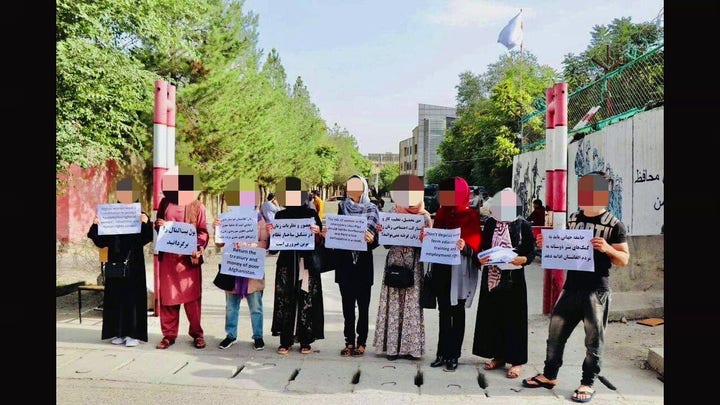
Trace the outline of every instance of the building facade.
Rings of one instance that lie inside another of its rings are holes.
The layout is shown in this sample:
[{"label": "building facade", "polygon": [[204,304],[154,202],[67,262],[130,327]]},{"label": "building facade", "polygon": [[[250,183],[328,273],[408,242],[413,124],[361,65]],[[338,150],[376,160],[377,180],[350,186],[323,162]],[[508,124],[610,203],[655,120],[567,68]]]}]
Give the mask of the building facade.
[{"label": "building facade", "polygon": [[425,104],[418,104],[418,124],[412,131],[412,137],[401,141],[399,145],[400,167],[400,174],[411,174],[424,178],[426,170],[438,164],[440,160],[437,150],[445,135],[446,131],[453,123],[457,117],[455,108]]}]

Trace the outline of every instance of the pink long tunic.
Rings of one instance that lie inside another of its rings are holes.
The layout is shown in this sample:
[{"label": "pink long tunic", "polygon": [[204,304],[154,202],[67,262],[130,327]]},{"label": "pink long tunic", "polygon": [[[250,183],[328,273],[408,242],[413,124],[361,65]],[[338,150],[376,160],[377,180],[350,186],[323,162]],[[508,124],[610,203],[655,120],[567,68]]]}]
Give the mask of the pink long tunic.
[{"label": "pink long tunic", "polygon": [[[163,252],[163,256],[159,263],[160,295],[161,305],[176,305],[194,301],[201,297],[202,287],[200,266],[191,265],[190,256]],[[198,218],[197,245],[205,247],[209,238],[206,221],[205,207],[201,206]],[[167,208],[165,221],[184,222],[185,214],[185,206],[180,206],[170,203]]]}]

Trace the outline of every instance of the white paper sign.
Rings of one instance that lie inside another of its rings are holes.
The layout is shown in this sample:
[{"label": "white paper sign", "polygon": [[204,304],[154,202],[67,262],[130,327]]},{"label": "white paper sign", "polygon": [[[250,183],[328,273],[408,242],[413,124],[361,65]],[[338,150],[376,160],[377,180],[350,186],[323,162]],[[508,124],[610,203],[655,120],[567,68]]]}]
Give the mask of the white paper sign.
[{"label": "white paper sign", "polygon": [[362,251],[367,251],[367,242],[365,242],[365,231],[367,228],[367,220],[364,216],[344,215],[338,215],[326,214],[326,221],[327,233],[325,239],[325,247],[347,250]]},{"label": "white paper sign", "polygon": [[[251,243],[258,241],[257,214],[251,209],[249,210],[232,210],[228,212],[220,214],[220,226],[218,227],[220,243],[246,242]],[[217,237],[214,242],[218,243]]]},{"label": "white paper sign", "polygon": [[446,264],[451,265],[456,265],[461,263],[460,251],[456,245],[460,238],[461,228],[449,229],[428,228],[425,231],[427,235],[422,242],[420,261],[430,263]]},{"label": "white paper sign", "polygon": [[197,233],[194,225],[187,223],[170,221],[166,221],[159,229],[155,249],[157,251],[188,255],[197,250]]},{"label": "white paper sign", "polygon": [[231,248],[225,247],[223,254],[220,269],[220,273],[236,276],[240,276],[255,279],[263,279],[265,272],[265,249],[260,248],[244,247],[240,248],[232,247]]},{"label": "white paper sign", "polygon": [[520,266],[511,266],[509,267],[500,265],[507,264],[513,260],[514,258],[518,256],[516,252],[511,248],[505,248],[497,246],[483,251],[477,254],[478,259],[481,259],[489,255],[489,261],[485,264],[499,265],[498,267],[502,269],[517,269],[522,267]]},{"label": "white paper sign", "polygon": [[594,272],[594,260],[593,249],[591,243],[593,236],[593,231],[588,229],[577,230],[543,229],[541,232],[543,237],[542,252],[542,259],[541,264],[543,268],[550,269],[561,269]]},{"label": "white paper sign", "polygon": [[394,245],[420,247],[422,245],[420,241],[419,236],[421,230],[425,224],[425,219],[424,215],[412,214],[386,213],[380,211],[380,222],[382,225],[382,230],[379,235],[379,244],[384,245]]},{"label": "white paper sign", "polygon": [[314,236],[309,227],[315,223],[314,218],[301,218],[299,219],[276,219],[272,221],[273,229],[270,235],[270,241],[268,250],[314,250],[315,246],[315,240]]},{"label": "white paper sign", "polygon": [[140,221],[141,210],[140,203],[123,204],[119,203],[111,204],[99,204],[97,207],[98,221],[98,235],[132,234],[141,232],[141,219]]}]

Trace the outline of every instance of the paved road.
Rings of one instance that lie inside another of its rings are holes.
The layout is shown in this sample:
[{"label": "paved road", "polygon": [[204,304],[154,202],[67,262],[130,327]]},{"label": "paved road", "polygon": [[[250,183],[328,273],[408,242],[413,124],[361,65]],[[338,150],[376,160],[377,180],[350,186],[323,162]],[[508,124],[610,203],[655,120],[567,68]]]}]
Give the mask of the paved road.
[{"label": "paved road", "polygon": [[[369,404],[378,403],[463,403],[477,402],[517,404],[531,402],[542,404],[571,403],[569,398],[579,382],[580,368],[584,354],[582,326],[578,326],[567,344],[564,364],[558,376],[560,383],[554,390],[522,388],[519,379],[506,379],[503,370],[485,371],[481,366],[487,360],[471,354],[477,302],[468,310],[463,353],[458,371],[451,373],[427,366],[434,357],[438,331],[437,310],[424,310],[427,352],[420,361],[399,360],[391,362],[371,350],[362,358],[341,358],[339,352],[343,345],[343,321],[339,291],[331,272],[322,275],[325,313],[325,339],[314,342],[312,355],[301,355],[296,345],[286,357],[274,353],[280,339],[269,335],[272,314],[275,256],[266,259],[267,286],[264,297],[264,324],[266,347],[264,351],[252,351],[249,318],[246,303],[241,304],[240,342],[224,352],[216,347],[224,335],[224,293],[212,284],[219,255],[210,251],[203,269],[203,307],[202,322],[208,344],[207,349],[193,349],[186,319],[181,315],[180,336],[174,345],[163,351],[155,349],[155,344],[161,339],[159,318],[150,316],[148,320],[150,341],[134,348],[113,345],[106,341],[100,341],[101,313],[85,305],[82,325],[76,315],[56,319],[56,395],[58,404],[94,404],[100,401],[107,404],[126,404],[223,403],[248,400],[255,404],[294,403],[338,404],[343,402]],[[631,359],[620,350],[619,339],[647,338],[649,333],[662,335],[662,325],[650,333],[648,328],[634,324],[611,323],[608,329],[608,344],[602,372],[611,387],[598,382],[593,403],[631,404],[664,404],[663,385],[656,372],[641,368],[639,358],[647,353],[633,353]],[[542,269],[535,263],[527,267],[529,314],[529,360],[520,378],[532,376],[542,370],[547,332],[547,318],[540,314],[542,299]],[[381,276],[386,250],[380,247],[374,251],[375,279],[371,302],[369,345],[373,338]],[[149,261],[148,270],[152,275],[152,265]]]}]

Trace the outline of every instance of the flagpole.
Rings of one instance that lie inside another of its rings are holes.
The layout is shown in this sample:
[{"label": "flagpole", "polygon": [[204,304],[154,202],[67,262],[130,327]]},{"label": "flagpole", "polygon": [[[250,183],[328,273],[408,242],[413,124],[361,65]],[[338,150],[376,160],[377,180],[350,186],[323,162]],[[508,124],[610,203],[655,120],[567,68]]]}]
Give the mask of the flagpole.
[{"label": "flagpole", "polygon": [[[522,153],[522,145],[524,133],[523,132],[523,124],[522,120],[523,116],[522,93],[523,77],[522,78],[523,72],[522,73],[523,65],[523,50],[524,34],[523,38],[520,43],[520,87],[519,91],[520,99],[520,137],[519,141],[520,145],[520,150]],[[523,22],[521,19],[520,28],[522,32],[523,29]],[[519,12],[522,13],[522,7]]]}]

